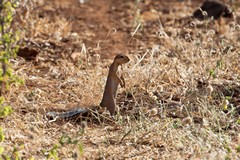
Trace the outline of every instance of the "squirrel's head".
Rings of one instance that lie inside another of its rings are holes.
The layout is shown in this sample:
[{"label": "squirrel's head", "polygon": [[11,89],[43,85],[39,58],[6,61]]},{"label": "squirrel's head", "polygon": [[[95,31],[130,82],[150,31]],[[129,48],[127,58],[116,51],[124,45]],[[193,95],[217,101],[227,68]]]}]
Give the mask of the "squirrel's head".
[{"label": "squirrel's head", "polygon": [[123,54],[117,54],[115,57],[114,62],[118,64],[119,65],[121,65],[130,61],[130,59],[128,58],[129,57]]}]

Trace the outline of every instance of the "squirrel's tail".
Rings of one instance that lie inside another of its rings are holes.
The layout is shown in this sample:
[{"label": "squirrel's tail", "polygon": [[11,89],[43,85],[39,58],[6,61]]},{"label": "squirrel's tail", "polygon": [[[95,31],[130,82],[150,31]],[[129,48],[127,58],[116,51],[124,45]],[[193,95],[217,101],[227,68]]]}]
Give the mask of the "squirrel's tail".
[{"label": "squirrel's tail", "polygon": [[74,109],[66,112],[50,112],[46,113],[46,117],[50,120],[55,120],[59,118],[62,119],[69,119],[79,116],[81,114],[88,113],[89,111],[89,109],[85,108],[76,108],[78,109]]}]

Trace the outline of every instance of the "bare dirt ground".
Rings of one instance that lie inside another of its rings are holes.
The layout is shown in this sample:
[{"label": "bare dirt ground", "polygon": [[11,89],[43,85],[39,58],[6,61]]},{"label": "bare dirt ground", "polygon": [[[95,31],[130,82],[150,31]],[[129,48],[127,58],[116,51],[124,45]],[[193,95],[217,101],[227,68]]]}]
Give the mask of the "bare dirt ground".
[{"label": "bare dirt ground", "polygon": [[[239,2],[235,1],[228,4],[234,9],[234,18],[227,19],[199,21],[190,17],[202,1],[198,0],[194,2],[190,0],[181,2],[145,0],[139,1],[89,0],[81,4],[78,0],[54,0],[50,1],[38,0],[29,3],[21,12],[15,22],[15,26],[21,26],[21,48],[26,47],[33,50],[34,54],[25,50],[12,62],[16,73],[25,80],[25,84],[21,86],[12,85],[6,95],[6,103],[12,106],[14,113],[0,121],[6,137],[2,144],[8,154],[13,157],[19,156],[25,159],[136,159],[240,159],[240,54],[239,50],[240,34],[240,17]],[[128,54],[131,60],[123,69],[126,79],[126,88],[120,88],[117,100],[120,111],[113,120],[106,111],[102,117],[90,117],[90,120],[74,121],[59,121],[49,122],[44,115],[49,111],[63,111],[78,107],[93,107],[99,104],[101,99],[108,69],[113,57],[120,52]]]}]

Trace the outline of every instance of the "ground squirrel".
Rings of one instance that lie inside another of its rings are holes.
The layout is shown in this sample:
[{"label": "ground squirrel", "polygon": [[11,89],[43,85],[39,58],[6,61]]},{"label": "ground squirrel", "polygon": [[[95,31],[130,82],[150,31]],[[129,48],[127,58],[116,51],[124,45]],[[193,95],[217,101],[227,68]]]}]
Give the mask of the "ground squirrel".
[{"label": "ground squirrel", "polygon": [[[119,83],[121,87],[125,87],[125,81],[122,74],[120,77],[118,74],[118,67],[123,64],[127,63],[130,59],[126,55],[122,54],[117,54],[114,59],[114,60],[109,69],[109,71],[106,83],[105,88],[103,95],[102,100],[100,104],[101,107],[106,107],[109,111],[111,115],[114,115],[116,107],[116,103],[115,100],[117,92],[118,87]],[[66,118],[70,118],[78,115],[81,114],[89,112],[90,110],[86,108],[80,108],[76,109],[73,109],[73,110],[61,113],[59,112],[48,112],[46,116],[49,118],[47,119]]]},{"label": "ground squirrel", "polygon": [[125,55],[121,54],[117,54],[115,58],[109,69],[109,71],[105,88],[102,100],[100,104],[101,107],[107,107],[107,108],[112,116],[115,112],[116,106],[116,104],[115,100],[116,96],[119,83],[121,87],[125,87],[125,83],[124,79],[122,75],[120,77],[118,74],[118,67],[123,64],[127,63],[130,59]]}]

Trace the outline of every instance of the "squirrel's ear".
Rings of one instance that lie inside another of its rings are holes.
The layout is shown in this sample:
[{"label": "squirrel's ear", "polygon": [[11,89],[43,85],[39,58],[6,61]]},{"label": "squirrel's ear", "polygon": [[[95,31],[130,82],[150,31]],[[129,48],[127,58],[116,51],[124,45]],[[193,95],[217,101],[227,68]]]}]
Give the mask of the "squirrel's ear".
[{"label": "squirrel's ear", "polygon": [[117,54],[115,58],[123,58],[126,57],[122,54]]}]

